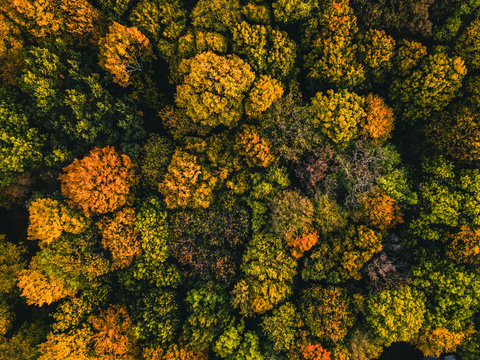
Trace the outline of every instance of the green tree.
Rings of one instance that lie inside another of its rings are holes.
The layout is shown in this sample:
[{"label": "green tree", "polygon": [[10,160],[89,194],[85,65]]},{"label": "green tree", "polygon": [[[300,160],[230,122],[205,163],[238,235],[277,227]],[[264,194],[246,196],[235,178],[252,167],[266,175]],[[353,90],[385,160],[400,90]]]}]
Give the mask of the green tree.
[{"label": "green tree", "polygon": [[293,278],[296,273],[296,262],[287,252],[282,240],[274,235],[268,234],[255,234],[249,244],[242,258],[242,266],[243,278],[236,284],[232,292],[232,304],[245,316],[252,316],[256,313],[264,313],[286,298],[291,294],[291,286]]},{"label": "green tree", "polygon": [[393,81],[390,87],[390,98],[394,101],[396,111],[404,121],[413,123],[418,120],[427,119],[435,111],[440,111],[450,103],[455,97],[458,91],[462,85],[462,81],[467,71],[463,60],[459,57],[450,57],[446,53],[437,51],[436,53],[427,56],[423,59],[419,68],[411,73],[406,79],[400,78]]},{"label": "green tree", "polygon": [[264,333],[273,344],[274,351],[288,351],[295,344],[297,333],[297,328],[299,321],[297,310],[293,304],[288,302],[273,311],[271,315],[264,317],[261,324]]},{"label": "green tree", "polygon": [[424,322],[424,317],[426,313],[425,300],[425,296],[420,292],[409,286],[404,286],[396,289],[388,289],[372,295],[366,299],[365,310],[365,320],[370,329],[387,344],[402,341],[407,341],[411,339],[418,333]]}]

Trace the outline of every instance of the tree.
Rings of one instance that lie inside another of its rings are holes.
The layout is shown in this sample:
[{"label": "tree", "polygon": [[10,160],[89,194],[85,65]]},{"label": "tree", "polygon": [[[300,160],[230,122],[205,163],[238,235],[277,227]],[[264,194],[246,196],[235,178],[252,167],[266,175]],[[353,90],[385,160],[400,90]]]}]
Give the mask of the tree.
[{"label": "tree", "polygon": [[132,196],[131,192],[137,181],[133,163],[127,155],[119,155],[112,146],[103,148],[95,148],[85,157],[80,160],[76,159],[69,165],[63,169],[64,173],[59,176],[61,183],[62,194],[67,198],[69,203],[79,208],[88,216],[111,212],[130,202]]},{"label": "tree", "polygon": [[368,29],[365,34],[361,37],[358,50],[358,56],[361,62],[365,67],[367,74],[367,78],[373,78],[372,81],[383,81],[385,75],[389,72],[392,67],[392,60],[395,49],[395,42],[394,38],[388,35],[382,30]]},{"label": "tree", "polygon": [[281,83],[277,80],[268,76],[263,75],[255,81],[246,101],[245,108],[246,115],[258,118],[266,110],[276,101],[282,97],[283,93],[283,89]]},{"label": "tree", "polygon": [[339,148],[343,148],[347,146],[351,140],[355,139],[357,135],[357,126],[365,115],[363,107],[364,105],[364,99],[354,93],[344,90],[337,92],[328,89],[326,95],[318,92],[312,100],[310,108],[313,118],[313,127],[318,129]]},{"label": "tree", "polygon": [[168,163],[169,165],[173,152],[173,147],[171,142],[166,138],[152,132],[149,136],[145,144],[142,148],[142,156],[140,162],[140,167],[142,178],[144,185],[150,189],[157,189],[158,185],[163,179],[167,171]]},{"label": "tree", "polygon": [[287,351],[295,344],[297,328],[299,320],[296,308],[292,303],[288,302],[273,311],[271,315],[264,317],[261,324],[264,333],[273,344],[274,350],[279,352],[283,351]]},{"label": "tree", "polygon": [[460,264],[479,264],[480,260],[479,256],[480,252],[480,228],[471,228],[463,224],[457,232],[446,236],[441,240],[446,243],[446,256],[452,260]]},{"label": "tree", "polygon": [[382,250],[382,235],[362,225],[356,226],[350,225],[338,235],[331,236],[327,241],[319,244],[309,257],[305,260],[305,266],[302,272],[302,278],[307,281],[310,280],[322,280],[326,278],[328,282],[336,283],[352,278],[360,281],[361,275],[360,270],[376,253]]},{"label": "tree", "polygon": [[43,164],[43,159],[42,150],[44,140],[43,136],[39,134],[37,129],[30,127],[29,123],[25,115],[18,112],[13,105],[0,101],[0,130],[2,135],[0,141],[0,186],[7,186],[15,182],[19,174],[29,170],[33,170]]},{"label": "tree", "polygon": [[103,11],[107,14],[109,18],[118,21],[124,17],[130,6],[131,0],[98,0],[98,3]]},{"label": "tree", "polygon": [[383,99],[377,95],[369,94],[365,97],[365,115],[361,120],[359,124],[359,131],[362,136],[375,144],[379,144],[384,142],[390,138],[394,127],[394,116],[393,109],[386,105]]},{"label": "tree", "polygon": [[408,341],[414,337],[422,327],[426,311],[425,302],[425,296],[420,292],[409,286],[403,286],[396,289],[388,289],[372,295],[367,298],[365,306],[365,320],[370,329],[387,344],[400,341]]},{"label": "tree", "polygon": [[244,126],[241,131],[237,134],[234,148],[238,153],[239,156],[243,158],[249,167],[269,167],[275,159],[270,149],[271,147],[268,140],[253,126]]},{"label": "tree", "polygon": [[193,26],[215,31],[222,33],[232,29],[234,25],[240,22],[241,11],[241,7],[238,0],[228,1],[230,0],[200,0],[195,6],[191,14]]},{"label": "tree", "polygon": [[23,258],[25,250],[22,246],[11,243],[7,241],[5,235],[0,235],[0,274],[2,281],[0,284],[0,294],[7,294],[13,291],[17,282],[17,278],[25,266]]},{"label": "tree", "polygon": [[430,123],[426,126],[426,133],[430,142],[442,153],[454,159],[461,161],[475,161],[480,159],[480,134],[479,119],[475,111],[469,106],[465,105],[457,106],[448,111],[442,112]]},{"label": "tree", "polygon": [[29,268],[23,271],[19,274],[17,286],[20,288],[22,296],[26,298],[27,304],[41,306],[46,303],[48,305],[70,295],[74,295],[75,290],[66,288],[64,283],[57,278],[45,274],[39,266],[37,259],[34,258],[31,263]]},{"label": "tree", "polygon": [[218,179],[205,167],[198,163],[197,157],[177,148],[174,153],[163,182],[159,184],[159,190],[165,197],[165,201],[168,208],[183,208],[187,207],[198,208],[208,208],[213,200],[213,190]]},{"label": "tree", "polygon": [[222,125],[233,127],[238,123],[243,113],[243,106],[242,101],[253,82],[255,77],[248,64],[235,55],[220,56],[209,51],[199,54],[191,59],[185,60],[180,64],[181,72],[184,74],[182,84],[177,86],[175,101],[178,107],[185,109],[186,115],[195,123],[211,127]]},{"label": "tree", "polygon": [[92,360],[96,358],[90,353],[89,343],[93,334],[89,328],[84,326],[83,328],[74,330],[67,333],[49,333],[46,341],[39,345],[40,360],[67,360],[71,359],[76,360]]},{"label": "tree", "polygon": [[139,239],[138,240],[139,235],[136,231],[134,225],[136,218],[134,209],[126,207],[120,210],[115,213],[112,218],[104,218],[98,223],[99,231],[102,237],[102,243],[103,247],[111,252],[112,258],[112,268],[115,269],[124,268],[130,265],[134,259],[141,254],[141,245]]},{"label": "tree", "polygon": [[477,273],[467,269],[463,266],[455,265],[445,260],[432,259],[424,258],[421,263],[412,269],[413,286],[424,293],[426,297],[426,308],[424,330],[428,331],[437,328],[443,327],[452,331],[462,331],[466,329],[471,322],[473,316],[478,309],[480,304],[478,295],[480,291],[480,278]]},{"label": "tree", "polygon": [[228,300],[228,295],[223,289],[210,284],[200,288],[190,290],[187,294],[186,299],[189,315],[184,326],[183,338],[192,348],[206,351],[217,337],[232,319],[230,312]]},{"label": "tree", "polygon": [[154,341],[162,345],[166,345],[175,339],[176,334],[180,326],[178,305],[176,301],[174,292],[157,288],[146,291],[137,300],[135,306],[132,306],[133,328],[136,337],[141,340]]},{"label": "tree", "polygon": [[353,43],[353,38],[357,31],[356,17],[354,15],[348,1],[343,0],[339,2],[332,0],[328,0],[317,7],[314,12],[314,16],[308,20],[304,29],[303,42],[305,67],[307,68],[309,77],[342,88],[351,88],[355,87],[363,82],[365,78],[365,72],[363,66],[356,60],[357,44]]},{"label": "tree", "polygon": [[292,256],[298,259],[303,256],[303,253],[311,249],[318,241],[318,235],[316,231],[307,234],[299,237],[286,244],[292,247]]},{"label": "tree", "polygon": [[236,284],[232,292],[232,303],[235,308],[240,308],[240,312],[245,316],[252,316],[256,313],[262,314],[271,309],[291,294],[291,284],[296,271],[296,263],[294,259],[288,255],[280,238],[270,234],[255,234],[247,247],[247,249],[242,258],[242,266],[243,278]]},{"label": "tree", "polygon": [[133,333],[132,324],[130,317],[125,307],[121,305],[112,305],[108,308],[100,312],[97,316],[92,315],[87,319],[92,329],[93,334],[91,339],[95,357],[107,360],[134,360],[138,351],[136,348],[136,340]]},{"label": "tree", "polygon": [[60,203],[56,200],[48,198],[39,198],[31,203],[28,209],[29,211],[29,215],[28,238],[31,240],[40,240],[42,244],[46,244],[47,245],[61,236],[63,232],[61,221],[60,208]]},{"label": "tree", "polygon": [[115,82],[121,86],[125,87],[131,84],[131,74],[138,72],[143,70],[143,62],[146,57],[151,56],[150,41],[135,27],[126,27],[114,21],[110,26],[108,32],[105,37],[101,38],[99,42],[99,65],[106,70],[110,72]]},{"label": "tree", "polygon": [[390,98],[394,101],[396,113],[407,122],[413,123],[418,120],[427,119],[433,112],[442,110],[456,95],[462,84],[462,81],[467,71],[463,60],[459,57],[451,57],[443,52],[437,52],[425,57],[422,61],[419,69],[413,71],[406,79],[400,78],[393,81],[390,87]]},{"label": "tree", "polygon": [[323,348],[319,345],[318,344],[312,345],[314,344],[308,344],[303,348],[302,353],[304,359],[309,360],[330,360],[330,352]]},{"label": "tree", "polygon": [[177,0],[173,1],[160,0],[150,1],[144,0],[139,2],[130,15],[129,18],[133,25],[139,29],[144,34],[148,37],[160,52],[163,57],[167,59],[171,58],[174,54],[178,39],[184,33],[186,26],[186,11],[184,10],[181,2]]},{"label": "tree", "polygon": [[397,48],[393,59],[393,63],[392,72],[399,76],[405,77],[411,74],[412,70],[416,67],[427,54],[427,47],[419,42],[415,41],[411,41],[404,39],[402,39],[397,42]]},{"label": "tree", "polygon": [[311,202],[307,197],[303,197],[298,191],[290,190],[286,190],[278,197],[272,200],[272,229],[284,239],[288,244],[292,242],[297,238],[307,234],[311,229],[313,220],[314,210],[313,204]]},{"label": "tree", "polygon": [[438,357],[442,354],[447,353],[452,353],[456,351],[458,347],[465,343],[469,339],[470,335],[469,332],[454,332],[444,328],[436,328],[424,334],[420,334],[415,340],[416,347],[426,356]]},{"label": "tree", "polygon": [[377,188],[370,193],[363,197],[360,204],[359,217],[365,221],[370,226],[375,227],[382,231],[392,228],[396,225],[403,222],[402,213],[400,208],[393,198],[386,194],[381,190]]},{"label": "tree", "polygon": [[295,23],[305,19],[309,16],[312,9],[312,5],[309,1],[299,0],[276,0],[272,5],[274,17],[276,21],[285,24]]},{"label": "tree", "polygon": [[236,24],[232,31],[233,43],[233,52],[246,59],[245,60],[259,73],[275,77],[273,78],[283,79],[290,75],[295,64],[296,52],[296,44],[288,37],[286,32],[273,29],[269,26],[259,25],[252,25],[245,21]]},{"label": "tree", "polygon": [[301,302],[301,311],[305,324],[311,334],[325,341],[330,341],[337,342],[342,340],[347,334],[349,330],[353,325],[354,319],[350,302],[344,289],[335,287],[323,288],[319,286],[315,286],[307,289],[302,293]]}]

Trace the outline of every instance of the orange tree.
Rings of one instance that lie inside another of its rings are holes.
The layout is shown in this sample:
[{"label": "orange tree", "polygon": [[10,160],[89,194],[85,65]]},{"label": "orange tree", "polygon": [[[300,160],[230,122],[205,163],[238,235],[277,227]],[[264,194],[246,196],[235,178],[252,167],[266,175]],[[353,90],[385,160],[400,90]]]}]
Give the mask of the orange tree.
[{"label": "orange tree", "polygon": [[111,212],[129,203],[132,199],[132,191],[137,181],[133,163],[127,155],[119,155],[113,147],[106,147],[104,148],[95,148],[86,156],[82,160],[75,159],[73,163],[64,168],[64,173],[59,176],[62,193],[70,204],[81,209],[88,216]]}]

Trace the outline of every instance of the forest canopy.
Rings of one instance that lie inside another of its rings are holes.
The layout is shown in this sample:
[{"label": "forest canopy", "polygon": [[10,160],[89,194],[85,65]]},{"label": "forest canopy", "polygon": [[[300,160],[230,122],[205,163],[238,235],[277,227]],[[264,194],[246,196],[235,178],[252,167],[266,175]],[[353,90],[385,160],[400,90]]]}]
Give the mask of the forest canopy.
[{"label": "forest canopy", "polygon": [[399,342],[433,358],[452,353],[462,360],[480,360],[480,41],[480,0],[0,0],[0,360],[378,360],[386,349]]}]

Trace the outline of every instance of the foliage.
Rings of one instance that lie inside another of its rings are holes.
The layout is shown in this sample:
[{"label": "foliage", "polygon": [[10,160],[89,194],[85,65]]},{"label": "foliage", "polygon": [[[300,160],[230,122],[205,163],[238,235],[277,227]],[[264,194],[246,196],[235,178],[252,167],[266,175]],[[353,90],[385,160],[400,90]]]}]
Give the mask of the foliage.
[{"label": "foliage", "polygon": [[238,155],[244,159],[248,166],[253,167],[268,167],[275,159],[273,155],[271,154],[269,142],[260,134],[258,130],[253,127],[243,127],[242,131],[237,135],[234,148],[238,153]]},{"label": "foliage", "polygon": [[192,23],[194,26],[216,31],[221,32],[225,32],[230,29],[232,29],[235,24],[239,22],[240,18],[240,5],[238,0],[229,1],[227,0],[200,0],[195,6],[191,13],[192,19]]},{"label": "foliage", "polygon": [[59,176],[61,183],[62,194],[68,199],[69,203],[79,208],[88,216],[95,214],[103,214],[111,212],[128,203],[131,198],[131,191],[137,181],[134,169],[134,165],[128,156],[118,154],[113,147],[106,147],[104,148],[95,148],[85,157],[80,160],[76,159],[69,165],[63,169],[64,173]]},{"label": "foliage", "polygon": [[411,73],[406,79],[400,78],[393,81],[390,88],[390,96],[395,103],[395,109],[397,113],[407,121],[413,122],[423,119],[428,119],[432,112],[442,110],[454,98],[456,93],[462,84],[462,81],[467,71],[463,60],[459,57],[451,57],[443,52],[439,52],[426,56],[422,61],[419,68]]},{"label": "foliage", "polygon": [[110,72],[115,82],[121,86],[128,86],[131,82],[131,74],[143,70],[143,59],[151,53],[149,40],[135,27],[126,27],[114,21],[104,39],[103,37],[99,42],[100,53],[99,51],[100,66]]},{"label": "foliage", "polygon": [[103,247],[111,252],[112,258],[112,268],[117,269],[126,267],[130,265],[134,258],[139,256],[141,252],[141,245],[138,238],[139,236],[134,227],[136,217],[134,209],[126,207],[120,210],[115,213],[112,218],[102,219],[102,221],[98,224],[100,233],[102,237],[102,243]]},{"label": "foliage", "polygon": [[478,264],[480,260],[478,256],[480,253],[480,229],[476,228],[471,228],[465,225],[462,225],[457,233],[447,235],[443,240],[446,244],[446,256],[452,260],[460,264]]},{"label": "foliage", "polygon": [[245,316],[251,316],[257,313],[264,313],[272,308],[291,294],[291,284],[296,271],[296,261],[288,255],[284,248],[282,240],[274,235],[268,234],[255,234],[249,244],[242,258],[242,265],[243,277],[235,286],[232,293],[232,303],[236,308],[240,308],[240,312]]},{"label": "foliage", "polygon": [[397,75],[404,77],[410,75],[411,71],[416,67],[427,54],[427,47],[421,43],[416,41],[410,41],[405,39],[401,39],[397,44],[397,48],[393,60],[394,67],[393,65],[392,71]]},{"label": "foliage", "polygon": [[199,164],[196,156],[177,149],[173,155],[163,182],[159,184],[159,190],[165,197],[165,201],[168,208],[182,208],[186,207],[199,208],[207,208],[213,200],[213,189],[216,185],[217,179],[207,168]]},{"label": "foliage", "polygon": [[307,344],[309,345],[305,346],[302,352],[304,359],[309,360],[330,360],[330,355],[332,355],[328,351],[317,344],[313,345],[311,344]]},{"label": "foliage", "polygon": [[251,65],[253,69],[262,74],[270,75],[276,78],[286,78],[291,72],[295,62],[296,52],[296,44],[288,37],[286,32],[273,29],[271,27],[262,25],[251,25],[244,21],[233,27],[233,51],[240,56],[245,58],[247,62]]},{"label": "foliage", "polygon": [[167,168],[173,154],[172,145],[168,139],[157,134],[150,134],[145,144],[142,149],[142,155],[140,163],[140,169],[144,185],[145,184],[149,189],[156,189],[158,185],[163,179],[167,171]]},{"label": "foliage", "polygon": [[0,235],[0,274],[2,281],[0,284],[0,294],[5,294],[9,293],[14,289],[17,282],[17,278],[24,267],[24,262],[23,258],[25,249],[21,246],[12,243],[7,241],[4,235]]},{"label": "foliage", "polygon": [[136,306],[132,309],[133,321],[133,328],[136,338],[143,340],[153,340],[158,343],[164,345],[175,339],[175,335],[179,328],[178,311],[178,307],[174,292],[157,289],[153,289],[143,294],[138,300]]},{"label": "foliage", "polygon": [[321,131],[336,145],[340,148],[345,147],[352,140],[356,138],[357,134],[357,126],[364,116],[364,112],[363,107],[364,103],[364,99],[353,93],[344,90],[337,92],[330,90],[325,94],[319,93],[312,99],[310,110],[313,116],[313,126]]},{"label": "foliage", "polygon": [[394,127],[394,114],[392,109],[387,105],[381,97],[369,93],[365,98],[365,115],[359,123],[359,131],[362,136],[376,144],[382,143],[391,137],[391,133]]},{"label": "foliage", "polygon": [[290,349],[295,342],[296,334],[297,330],[296,329],[298,322],[298,317],[296,307],[291,303],[287,302],[274,310],[270,316],[265,316],[262,321],[261,325],[265,334],[270,341],[272,341],[274,350],[279,351],[286,351]]},{"label": "foliage", "polygon": [[312,225],[314,210],[313,205],[309,199],[301,195],[298,191],[290,190],[286,190],[278,197],[273,201],[272,208],[272,229],[286,240],[287,244],[291,243],[297,238],[307,234],[310,230]]},{"label": "foliage", "polygon": [[144,0],[139,2],[130,15],[129,18],[133,25],[140,31],[147,36],[154,45],[165,58],[171,58],[175,51],[176,42],[185,30],[186,24],[186,13],[180,1],[170,1],[160,0],[152,1]]},{"label": "foliage", "polygon": [[347,335],[349,328],[353,326],[354,319],[350,302],[344,289],[335,287],[322,288],[321,286],[315,286],[304,291],[301,300],[301,310],[304,321],[311,334],[325,341],[331,341],[336,342],[341,340]]},{"label": "foliage", "polygon": [[444,260],[441,261],[424,259],[421,264],[412,269],[413,281],[413,285],[427,296],[424,328],[427,330],[443,327],[453,331],[460,331],[465,330],[472,316],[478,309],[479,305],[478,294],[480,290],[480,276],[475,272],[468,270],[461,266],[457,266]]},{"label": "foliage", "polygon": [[455,352],[457,348],[465,342],[469,338],[469,334],[466,332],[454,332],[444,328],[436,328],[424,334],[422,334],[415,340],[417,348],[426,356],[438,357],[442,354]]},{"label": "foliage", "polygon": [[371,330],[387,344],[400,341],[408,341],[414,337],[422,327],[426,311],[425,302],[425,297],[418,291],[409,286],[404,286],[396,289],[388,289],[372,295],[366,299],[365,312],[365,320]]},{"label": "foliage", "polygon": [[247,101],[245,105],[245,111],[248,116],[258,117],[283,95],[283,89],[279,81],[268,76],[262,75],[254,84],[249,94]]},{"label": "foliage", "polygon": [[312,8],[310,1],[298,0],[276,0],[272,6],[275,20],[281,23],[285,24],[294,23],[303,20],[309,16]]},{"label": "foliage", "polygon": [[237,124],[243,113],[242,101],[254,80],[255,76],[249,65],[236,56],[232,55],[225,57],[217,55],[212,52],[207,51],[179,64],[184,74],[182,84],[177,86],[175,100],[178,107],[185,109],[186,114],[193,122],[212,127],[223,124],[231,127]]},{"label": "foliage", "polygon": [[18,175],[25,171],[33,169],[42,164],[42,145],[44,138],[38,133],[37,129],[30,127],[26,115],[16,112],[14,107],[4,102],[0,102],[0,186],[6,186],[13,183]]},{"label": "foliage", "polygon": [[392,60],[395,48],[395,42],[394,38],[386,34],[385,31],[379,30],[369,29],[361,39],[358,50],[359,52],[359,57],[367,72],[371,73],[372,80],[381,80],[384,75],[389,72],[392,67]]},{"label": "foliage", "polygon": [[398,204],[396,204],[394,199],[379,189],[375,189],[361,200],[360,206],[359,217],[365,221],[370,226],[377,228],[382,231],[393,227],[399,223],[403,223],[402,213]]}]

